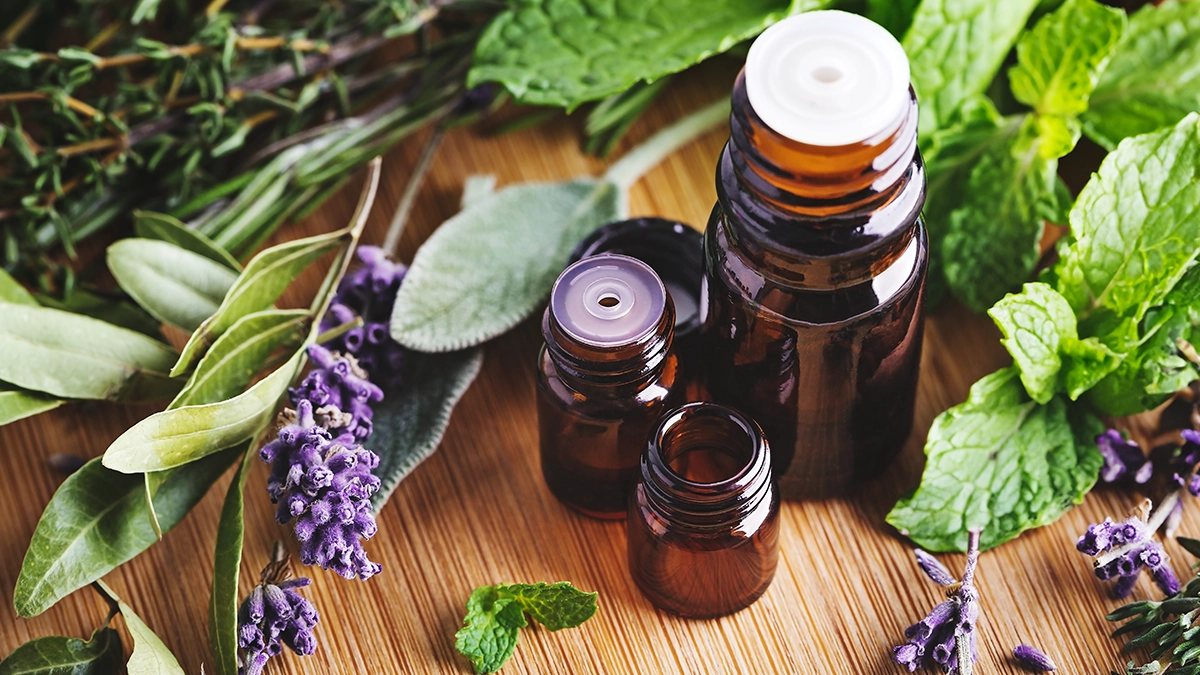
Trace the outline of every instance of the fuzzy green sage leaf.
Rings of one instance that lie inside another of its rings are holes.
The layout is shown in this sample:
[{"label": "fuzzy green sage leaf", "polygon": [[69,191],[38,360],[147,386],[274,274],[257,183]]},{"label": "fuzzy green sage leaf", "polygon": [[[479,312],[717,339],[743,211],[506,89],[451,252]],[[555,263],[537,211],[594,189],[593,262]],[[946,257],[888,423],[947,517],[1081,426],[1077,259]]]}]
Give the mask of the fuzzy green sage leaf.
[{"label": "fuzzy green sage leaf", "polygon": [[449,423],[452,410],[480,371],[483,359],[483,350],[477,347],[443,354],[412,352],[406,355],[401,378],[404,384],[395,391],[388,391],[382,402],[374,406],[373,431],[370,447],[380,458],[380,464],[373,472],[382,482],[372,499],[377,514],[401,481],[420,463],[437,449]]},{"label": "fuzzy green sage leaf", "polygon": [[213,581],[208,614],[210,643],[215,675],[238,675],[237,641],[239,588],[238,578],[242,558],[245,526],[244,519],[244,488],[254,461],[253,452],[243,453],[239,470],[230,485],[223,504],[217,531],[214,559]]},{"label": "fuzzy green sage leaf", "polygon": [[186,225],[179,220],[166,214],[146,211],[135,211],[135,233],[140,237],[168,242],[219,263],[235,271],[241,271],[241,266],[231,254],[204,235]]},{"label": "fuzzy green sage leaf", "polygon": [[0,675],[110,675],[119,671],[121,667],[122,649],[120,638],[116,630],[103,626],[95,632],[88,641],[77,638],[52,636],[35,639],[20,646],[0,663]]},{"label": "fuzzy green sage leaf", "polygon": [[128,237],[115,243],[106,250],[108,267],[121,288],[154,317],[164,322],[192,332],[214,313],[237,278],[237,273],[225,265],[166,241]]},{"label": "fuzzy green sage leaf", "polygon": [[166,374],[175,359],[175,353],[164,344],[132,331],[88,317],[61,310],[0,302],[0,352],[5,355],[0,361],[0,379],[24,388],[67,398],[110,400],[144,400],[161,398],[174,392],[177,386],[168,380]]},{"label": "fuzzy green sage leaf", "polygon": [[482,586],[475,589],[468,600],[464,626],[456,635],[455,648],[470,659],[477,673],[491,673],[500,669],[511,656],[517,643],[518,629],[528,625],[526,614],[551,631],[578,626],[594,615],[597,609],[597,592],[587,593],[577,590],[568,582]]},{"label": "fuzzy green sage leaf", "polygon": [[173,653],[132,609],[129,605],[122,600],[102,581],[97,580],[97,584],[117,605],[132,639],[134,647],[126,666],[128,675],[186,675]]},{"label": "fuzzy green sage leaf", "polygon": [[[150,523],[142,476],[123,474],[106,469],[97,457],[67,478],[52,497],[36,527],[14,589],[14,606],[19,616],[28,617],[39,614],[70,593],[91,583],[143,551],[159,540]],[[154,495],[154,505],[164,533],[176,526],[238,455],[239,450],[229,450],[206,458],[182,471],[172,471]]]},{"label": "fuzzy green sage leaf", "polygon": [[1051,523],[1081,500],[1097,479],[1102,460],[1092,440],[1097,432],[1090,419],[1077,420],[1074,428],[1063,399],[1057,396],[1044,406],[1028,398],[1015,367],[1009,367],[986,376],[972,386],[967,401],[942,413],[933,422],[925,448],[928,461],[917,492],[898,501],[886,520],[921,547],[933,551],[962,551],[967,545],[969,528],[983,529],[982,549],[991,548],[1018,536],[1023,531]]}]

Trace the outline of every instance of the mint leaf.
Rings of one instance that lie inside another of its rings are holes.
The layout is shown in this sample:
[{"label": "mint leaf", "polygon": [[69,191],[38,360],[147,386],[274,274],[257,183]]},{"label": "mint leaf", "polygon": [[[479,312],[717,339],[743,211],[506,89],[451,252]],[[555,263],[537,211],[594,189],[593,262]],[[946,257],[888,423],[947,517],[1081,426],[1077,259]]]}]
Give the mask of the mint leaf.
[{"label": "mint leaf", "polygon": [[1120,315],[1131,315],[1138,321],[1150,307],[1160,305],[1200,252],[1200,171],[1200,115],[1192,113],[1173,128],[1125,140],[1108,156],[1082,191],[1070,213],[1070,237],[1059,246],[1060,261],[1054,267],[1058,290],[1081,318],[1101,307]]},{"label": "mint leaf", "polygon": [[1030,276],[1040,256],[1039,242],[1043,229],[1044,204],[1055,200],[1057,161],[1042,156],[1038,151],[1039,143],[1030,118],[1026,117],[1019,131],[1007,135],[1003,142],[993,143],[978,159],[971,171],[959,206],[951,213],[942,251],[942,262],[948,284],[954,295],[973,311],[982,312]]},{"label": "mint leaf", "polygon": [[1147,326],[1144,337],[1114,371],[1098,382],[1088,393],[1087,400],[1101,413],[1112,416],[1132,415],[1157,407],[1175,392],[1185,387],[1200,375],[1195,366],[1180,354],[1177,344],[1177,338],[1193,342],[1200,327],[1200,306],[1178,307],[1169,305],[1149,312],[1144,322]]},{"label": "mint leaf", "polygon": [[1014,97],[1032,107],[1040,115],[1075,117],[1087,110],[1089,98],[1112,51],[1125,27],[1126,19],[1124,12],[1119,9],[1105,7],[1094,0],[1069,0],[1057,10],[1043,17],[1033,28],[1022,35],[1017,45],[1017,64],[1008,71]]},{"label": "mint leaf", "polygon": [[1076,319],[1067,301],[1047,284],[1034,282],[1025,284],[1021,293],[1008,295],[996,303],[988,312],[1004,335],[1002,342],[1013,358],[1027,392],[1038,403],[1047,404],[1056,392],[1059,373],[1062,363],[1059,353],[1063,341],[1077,338]]},{"label": "mint leaf", "polygon": [[515,98],[526,104],[562,106],[570,110],[583,103],[625,91],[639,81],[651,82],[686,68],[754,36],[789,13],[819,8],[830,3],[823,0],[752,0],[643,0],[639,2],[599,3],[580,0],[514,0],[508,10],[496,16],[479,39],[467,86],[493,81],[502,83]]},{"label": "mint leaf", "polygon": [[910,28],[902,43],[909,57],[912,80],[921,102],[919,124],[922,135],[949,124],[959,107],[970,98],[983,92],[993,80],[1000,66],[1037,3],[1037,0],[924,0],[918,8]]},{"label": "mint leaf", "polygon": [[1158,5],[1148,4],[1131,17],[1123,38],[1116,48],[1091,98],[1090,108],[1084,117],[1084,128],[1090,138],[1112,151],[1122,139],[1174,125],[1190,112],[1200,109],[1200,4],[1193,1],[1166,0]]},{"label": "mint leaf", "polygon": [[931,551],[960,551],[966,548],[968,528],[983,528],[981,548],[989,549],[1014,538],[1027,529],[1049,524],[1082,500],[1095,481],[1102,460],[1088,434],[1096,430],[1094,418],[1069,419],[1065,402],[1057,396],[1044,406],[1029,399],[1013,367],[990,374],[973,384],[967,401],[940,414],[933,422],[925,448],[928,460],[917,492],[898,501],[886,520],[920,546]]},{"label": "mint leaf", "polygon": [[475,589],[466,604],[467,613],[464,619],[464,626],[456,634],[455,649],[470,659],[477,673],[491,673],[500,669],[511,656],[517,643],[518,629],[527,626],[526,613],[552,631],[579,625],[595,614],[597,594],[580,592],[568,582],[482,586]]},{"label": "mint leaf", "polygon": [[894,35],[898,39],[902,39],[910,27],[921,0],[868,0],[867,18],[881,25]]}]

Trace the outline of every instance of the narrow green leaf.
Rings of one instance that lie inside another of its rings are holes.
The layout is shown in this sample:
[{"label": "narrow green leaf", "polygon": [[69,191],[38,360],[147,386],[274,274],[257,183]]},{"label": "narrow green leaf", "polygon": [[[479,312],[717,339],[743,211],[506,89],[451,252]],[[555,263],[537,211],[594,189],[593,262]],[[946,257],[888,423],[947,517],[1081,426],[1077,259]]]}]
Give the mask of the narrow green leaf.
[{"label": "narrow green leaf", "polygon": [[177,376],[190,369],[213,341],[245,315],[270,308],[296,276],[316,260],[330,251],[345,245],[351,239],[345,229],[330,233],[288,242],[266,249],[251,259],[218,308],[192,335],[171,372],[171,376]]},{"label": "narrow green leaf", "polygon": [[161,640],[132,609],[129,605],[122,600],[100,579],[97,583],[109,597],[116,601],[134,645],[132,653],[126,665],[128,675],[185,675],[176,658]]},{"label": "narrow green leaf", "polygon": [[91,317],[124,328],[132,330],[157,340],[161,339],[160,322],[133,303],[116,297],[110,297],[76,287],[62,300],[42,294],[34,295],[42,306]]},{"label": "narrow green leaf", "polygon": [[533,313],[548,294],[553,283],[566,264],[573,246],[596,227],[619,218],[620,190],[608,181],[583,178],[564,183],[524,184],[508,187],[480,200],[443,224],[420,248],[398,294],[390,329],[395,340],[416,350],[429,352],[452,351],[476,345],[508,330]]},{"label": "narrow green leaf", "polygon": [[168,242],[208,258],[236,271],[241,271],[241,266],[232,255],[201,233],[189,227],[176,218],[166,214],[147,211],[135,211],[135,233],[140,237]]},{"label": "narrow green leaf", "polygon": [[5,355],[0,361],[0,379],[24,388],[68,398],[121,400],[140,400],[158,398],[174,392],[176,384],[168,381],[165,374],[176,356],[167,346],[140,334],[92,318],[54,309],[4,303],[0,305],[0,352]]},{"label": "narrow green leaf", "polygon": [[22,645],[0,663],[0,675],[111,675],[119,671],[121,665],[122,649],[119,635],[113,628],[101,627],[86,642],[78,638],[53,636],[36,639]]},{"label": "narrow green leaf", "polygon": [[18,282],[4,270],[0,267],[0,302],[4,302],[34,306],[38,305],[37,300]]},{"label": "narrow green leaf", "polygon": [[[39,614],[70,593],[91,583],[143,551],[158,540],[149,522],[142,476],[120,474],[104,467],[97,457],[66,479],[51,499],[36,527],[14,589],[14,606],[19,616],[30,617]],[[244,448],[210,456],[183,471],[173,471],[154,496],[154,503],[164,532],[175,527]]]},{"label": "narrow green leaf", "polygon": [[965,101],[984,92],[993,79],[1036,4],[1038,0],[922,0],[902,43],[909,57],[912,81],[921,102],[919,128],[923,135],[945,126]]},{"label": "narrow green leaf", "polygon": [[254,453],[249,451],[243,454],[238,473],[230,485],[224,501],[218,526],[214,559],[213,582],[209,606],[209,633],[215,675],[238,675],[237,649],[238,605],[238,579],[243,550],[244,529],[244,488],[254,462]]},{"label": "narrow green leaf", "polygon": [[63,401],[54,398],[41,393],[12,389],[7,389],[0,382],[0,426],[54,409],[62,405]]},{"label": "narrow green leaf", "polygon": [[1149,3],[1131,16],[1128,26],[1091,98],[1089,110],[1084,117],[1084,128],[1091,139],[1111,150],[1123,139],[1175,125],[1189,113],[1200,110],[1200,36],[1200,5],[1192,0],[1165,0],[1160,3]]},{"label": "narrow green leaf", "polygon": [[186,464],[251,439],[273,418],[278,402],[302,366],[305,356],[304,349],[299,349],[287,362],[243,393],[230,399],[207,404],[186,406],[157,413],[142,420],[116,439],[105,452],[103,459],[105,467],[124,473],[140,473],[161,471]]},{"label": "narrow green leaf", "polygon": [[476,377],[482,365],[483,353],[482,348],[472,348],[462,351],[439,354],[412,352],[406,355],[401,379],[404,384],[395,391],[386,391],[384,400],[375,407],[371,448],[380,458],[380,463],[374,472],[381,480],[381,486],[373,497],[374,509],[379,512],[399,483],[421,462],[436,450],[448,425],[453,408]]},{"label": "narrow green leaf", "polygon": [[141,306],[157,319],[191,332],[213,314],[237,279],[237,273],[222,264],[168,242],[149,239],[129,238],[120,240],[107,248],[107,265],[119,285]]}]

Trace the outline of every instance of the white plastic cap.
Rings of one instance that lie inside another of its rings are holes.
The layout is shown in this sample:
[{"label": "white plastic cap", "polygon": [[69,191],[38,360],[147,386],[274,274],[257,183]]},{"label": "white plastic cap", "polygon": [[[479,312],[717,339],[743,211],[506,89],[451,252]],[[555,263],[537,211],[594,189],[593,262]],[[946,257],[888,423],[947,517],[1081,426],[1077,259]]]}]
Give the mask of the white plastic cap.
[{"label": "white plastic cap", "polygon": [[839,146],[862,142],[888,129],[901,115],[909,100],[910,74],[908,60],[900,43],[884,28],[864,17],[836,10],[806,12],[785,19],[767,28],[750,47],[745,68],[745,82],[750,105],[767,126],[777,133],[798,142],[820,146]]},{"label": "white plastic cap", "polygon": [[667,304],[667,290],[652,268],[641,260],[618,254],[601,254],[581,259],[569,267],[559,276],[551,291],[550,308],[560,327],[575,340],[591,346],[610,348],[628,344],[645,336],[657,327]]}]

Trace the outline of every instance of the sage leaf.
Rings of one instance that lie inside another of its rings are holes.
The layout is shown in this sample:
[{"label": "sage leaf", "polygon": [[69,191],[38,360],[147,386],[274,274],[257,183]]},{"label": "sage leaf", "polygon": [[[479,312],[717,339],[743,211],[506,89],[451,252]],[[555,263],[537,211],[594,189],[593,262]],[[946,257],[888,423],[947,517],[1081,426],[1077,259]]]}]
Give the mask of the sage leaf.
[{"label": "sage leaf", "polygon": [[129,605],[122,600],[102,581],[97,582],[105,594],[116,602],[133,642],[133,651],[126,665],[128,675],[185,675],[176,658],[161,640],[132,609]]},{"label": "sage leaf", "polygon": [[1070,418],[1063,397],[1054,397],[1044,406],[1028,398],[1015,367],[1008,367],[983,378],[972,386],[967,401],[942,413],[933,422],[925,448],[927,463],[917,492],[901,499],[887,516],[887,521],[926,551],[965,551],[969,529],[982,528],[981,549],[988,549],[1010,540],[1024,531],[1054,522],[1074,504],[1080,503],[1097,479],[1102,460],[1094,442],[1098,421],[1090,417]]},{"label": "sage leaf", "polygon": [[73,637],[51,636],[32,640],[20,646],[0,663],[0,675],[110,675],[119,671],[121,666],[122,648],[119,635],[114,629],[103,627],[94,632],[88,641]]},{"label": "sage leaf", "polygon": [[0,302],[0,353],[5,355],[0,361],[0,379],[24,388],[68,398],[111,400],[142,400],[159,398],[174,393],[177,387],[165,377],[175,358],[174,352],[167,346],[138,333],[88,317],[54,309]]},{"label": "sage leaf", "polygon": [[326,253],[345,245],[349,240],[349,234],[343,230],[283,243],[262,251],[251,259],[218,308],[192,335],[171,372],[171,376],[178,376],[190,369],[213,341],[244,316],[271,307],[300,272]]},{"label": "sage leaf", "polygon": [[912,82],[921,102],[918,126],[923,136],[945,126],[964,102],[981,93],[989,86],[1039,0],[923,0],[918,7],[909,29],[902,42],[909,59]]},{"label": "sage leaf", "polygon": [[237,641],[238,617],[238,580],[242,556],[245,525],[244,520],[244,488],[254,462],[253,452],[248,451],[242,455],[240,467],[229,487],[222,507],[216,538],[212,588],[209,606],[209,632],[215,675],[238,675]]},{"label": "sage leaf", "polygon": [[54,409],[61,405],[63,401],[40,393],[14,389],[8,389],[0,382],[0,426],[31,416]]},{"label": "sage leaf", "polygon": [[206,236],[186,225],[176,218],[165,214],[146,211],[135,211],[135,233],[140,237],[168,242],[219,263],[235,271],[241,271],[241,266],[233,256]]},{"label": "sage leaf", "polygon": [[1200,109],[1200,6],[1193,1],[1165,0],[1160,3],[1148,3],[1131,16],[1126,31],[1102,74],[1083,119],[1085,132],[1097,143],[1112,151],[1122,139],[1173,126],[1190,113]]},{"label": "sage leaf", "polygon": [[43,306],[91,317],[121,327],[138,332],[157,340],[161,339],[160,321],[152,317],[140,307],[122,298],[112,297],[78,288],[74,288],[62,300],[38,293],[35,298]]},{"label": "sage leaf", "polygon": [[396,341],[415,350],[430,352],[453,351],[476,345],[507,331],[534,312],[550,291],[555,279],[566,265],[572,248],[592,230],[619,217],[622,198],[618,186],[605,179],[579,178],[565,183],[532,183],[507,187],[480,199],[440,226],[418,251],[397,296],[390,330]]},{"label": "sage leaf", "polygon": [[197,365],[184,388],[172,402],[169,409],[192,405],[212,403],[231,398],[243,392],[271,354],[280,348],[294,352],[303,341],[311,323],[311,313],[307,310],[283,310],[269,309],[244,316],[231,326],[229,330],[218,338]]},{"label": "sage leaf", "polygon": [[572,109],[583,103],[626,91],[639,81],[652,82],[722,52],[755,35],[788,14],[828,6],[828,0],[654,0],[631,3],[597,3],[575,0],[549,4],[539,0],[517,0],[493,19],[478,41],[468,87],[494,80],[503,84],[514,97],[526,104],[561,106]]},{"label": "sage leaf", "polygon": [[448,425],[453,408],[480,371],[483,359],[483,350],[477,347],[465,350],[440,354],[413,352],[406,354],[401,380],[404,384],[395,391],[387,391],[383,401],[375,407],[371,448],[381,459],[374,472],[381,480],[380,488],[373,497],[374,511],[379,512],[400,482],[421,462],[437,449]]},{"label": "sage leaf", "polygon": [[103,455],[104,466],[122,473],[140,473],[161,471],[189,463],[253,438],[273,418],[278,402],[303,365],[306,352],[299,348],[288,361],[243,393],[229,399],[206,404],[185,406],[159,412],[140,421],[115,440]]},{"label": "sage leaf", "polygon": [[[70,593],[95,581],[143,551],[159,540],[150,524],[144,497],[144,484],[141,476],[122,474],[105,468],[96,457],[65,480],[51,499],[36,527],[14,589],[14,606],[19,616],[30,617],[41,613]],[[242,450],[231,450],[207,457],[184,470],[173,471],[154,495],[154,504],[164,533],[175,527]]]},{"label": "sage leaf", "polygon": [[107,249],[108,267],[121,288],[153,316],[161,321],[189,331],[195,330],[206,319],[213,314],[237,278],[237,273],[222,264],[168,242],[149,239],[127,238],[116,242]]},{"label": "sage leaf", "polygon": [[34,306],[38,305],[37,300],[23,286],[4,270],[0,267],[0,302],[4,302]]}]

